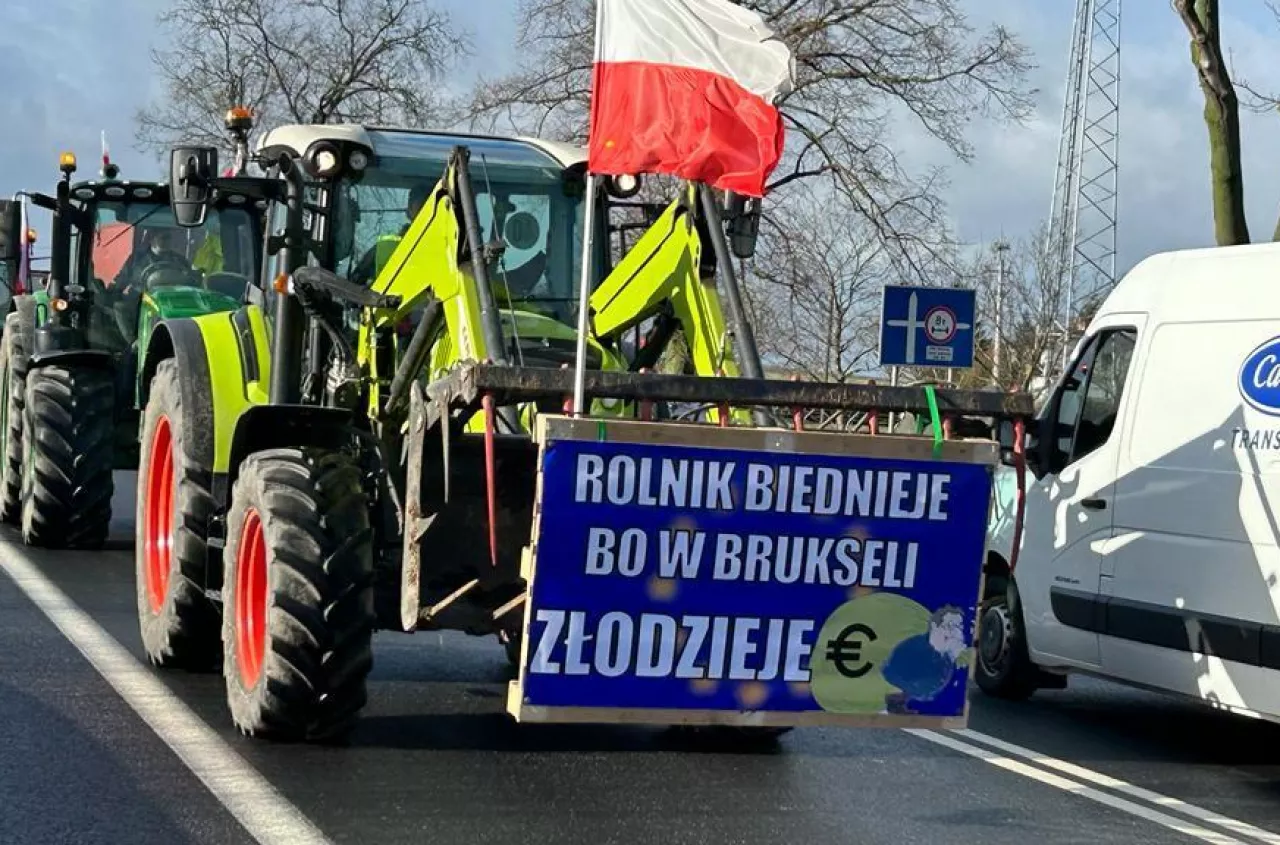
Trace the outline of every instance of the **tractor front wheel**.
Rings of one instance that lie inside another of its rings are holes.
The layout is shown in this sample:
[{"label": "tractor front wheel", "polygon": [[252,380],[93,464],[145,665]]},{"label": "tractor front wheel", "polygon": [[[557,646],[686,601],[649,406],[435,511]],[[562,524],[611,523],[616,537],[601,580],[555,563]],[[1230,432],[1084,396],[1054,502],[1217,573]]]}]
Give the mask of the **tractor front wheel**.
[{"label": "tractor front wheel", "polygon": [[21,314],[13,313],[5,317],[3,337],[0,341],[0,412],[3,416],[0,435],[3,439],[3,447],[0,451],[0,521],[17,525],[21,518],[21,493],[23,452],[22,437],[25,402],[25,379],[28,361],[22,331]]},{"label": "tractor front wheel", "polygon": [[162,360],[152,380],[142,426],[142,447],[136,499],[135,585],[142,643],[150,663],[161,668],[178,667],[199,671],[216,669],[221,656],[220,621],[215,605],[204,594],[208,524],[213,508],[210,470],[186,452],[186,430],[190,422],[181,401],[178,365],[174,359]]},{"label": "tractor front wheel", "polygon": [[317,449],[276,449],[256,453],[244,461],[233,490],[224,560],[223,609],[224,674],[230,711],[235,725],[246,735],[282,740],[336,741],[348,734],[367,699],[366,679],[372,665],[371,638],[375,620],[372,533],[360,468],[343,454]]},{"label": "tractor front wheel", "polygon": [[25,389],[21,526],[24,542],[32,547],[81,549],[102,548],[109,534],[113,491],[114,381],[110,370],[49,365],[27,372]]}]

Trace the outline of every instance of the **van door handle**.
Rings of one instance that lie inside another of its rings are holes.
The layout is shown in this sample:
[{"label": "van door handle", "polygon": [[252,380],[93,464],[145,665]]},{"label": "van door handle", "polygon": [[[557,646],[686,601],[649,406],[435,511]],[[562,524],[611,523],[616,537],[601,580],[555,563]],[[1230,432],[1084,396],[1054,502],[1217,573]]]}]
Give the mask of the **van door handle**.
[{"label": "van door handle", "polygon": [[1101,498],[1088,498],[1081,500],[1082,507],[1092,510],[1103,510],[1106,508],[1107,504],[1106,500]]}]

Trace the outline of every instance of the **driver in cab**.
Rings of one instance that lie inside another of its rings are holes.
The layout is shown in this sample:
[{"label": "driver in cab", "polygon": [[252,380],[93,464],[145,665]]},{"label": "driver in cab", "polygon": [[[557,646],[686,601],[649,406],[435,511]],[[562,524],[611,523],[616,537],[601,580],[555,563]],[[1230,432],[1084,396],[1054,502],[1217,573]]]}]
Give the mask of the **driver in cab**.
[{"label": "driver in cab", "polygon": [[115,286],[122,294],[140,292],[145,274],[152,268],[163,265],[177,266],[189,271],[193,268],[183,252],[178,251],[179,234],[176,230],[168,228],[147,229],[142,233],[139,248],[134,251],[125,262],[116,278],[117,282]]},{"label": "driver in cab", "polygon": [[350,280],[356,284],[367,285],[372,283],[425,204],[431,193],[433,185],[419,183],[411,189],[407,198],[405,211],[406,221],[396,233],[387,233],[380,236],[372,247],[366,251],[350,274]]}]

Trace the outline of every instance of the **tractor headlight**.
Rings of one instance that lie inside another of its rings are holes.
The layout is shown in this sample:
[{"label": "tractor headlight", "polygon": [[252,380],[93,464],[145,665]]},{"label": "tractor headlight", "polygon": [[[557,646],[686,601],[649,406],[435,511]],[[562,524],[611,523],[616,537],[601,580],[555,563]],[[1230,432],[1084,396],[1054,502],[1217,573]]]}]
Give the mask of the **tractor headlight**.
[{"label": "tractor headlight", "polygon": [[629,199],[637,195],[640,191],[642,183],[638,175],[630,174],[621,174],[608,177],[607,182],[607,189],[612,196],[618,199]]},{"label": "tractor headlight", "polygon": [[360,150],[356,150],[350,153],[348,163],[352,170],[357,171],[363,171],[368,165],[368,158],[367,154]]},{"label": "tractor headlight", "polygon": [[325,141],[320,141],[310,147],[304,157],[304,163],[313,176],[323,179],[327,179],[336,175],[340,168],[341,160],[337,147],[332,143]]}]

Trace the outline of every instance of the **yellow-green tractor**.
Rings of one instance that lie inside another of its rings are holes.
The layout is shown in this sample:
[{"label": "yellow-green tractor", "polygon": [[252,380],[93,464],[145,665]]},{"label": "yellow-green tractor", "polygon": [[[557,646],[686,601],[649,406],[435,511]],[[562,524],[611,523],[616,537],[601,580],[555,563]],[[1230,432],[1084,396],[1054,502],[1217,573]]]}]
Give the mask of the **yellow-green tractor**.
[{"label": "yellow-green tractor", "polygon": [[[616,218],[634,203],[638,179],[587,179],[583,149],[540,141],[333,125],[281,127],[260,139],[254,158],[266,177],[236,179],[237,190],[270,203],[266,269],[247,306],[233,313],[164,321],[157,325],[143,361],[146,396],[138,495],[137,571],[142,639],[152,661],[161,666],[204,663],[221,648],[228,703],[238,729],[254,736],[322,740],[346,734],[365,703],[373,630],[453,629],[517,643],[524,628],[522,556],[530,540],[539,451],[530,434],[540,414],[560,414],[573,393],[584,226],[596,234],[586,273],[592,288],[583,390],[595,418],[649,419],[689,405],[720,426],[788,422],[795,407],[838,408],[870,403],[886,411],[924,408],[923,392],[765,380],[732,272],[733,253],[749,254],[753,218],[733,197],[725,205],[707,189],[688,185],[666,208],[648,206],[648,227],[634,243],[615,250]],[[211,148],[189,147],[172,151],[173,213],[184,225],[200,225],[210,192],[226,189]],[[679,330],[688,346],[689,373],[660,376],[649,372]],[[999,415],[1017,400],[1003,394],[955,395],[950,408]]]}]

